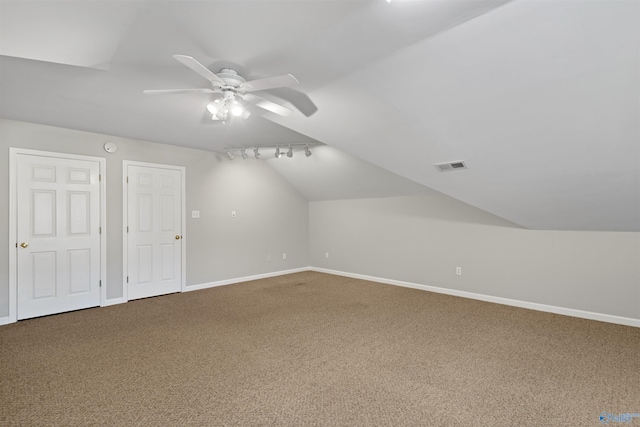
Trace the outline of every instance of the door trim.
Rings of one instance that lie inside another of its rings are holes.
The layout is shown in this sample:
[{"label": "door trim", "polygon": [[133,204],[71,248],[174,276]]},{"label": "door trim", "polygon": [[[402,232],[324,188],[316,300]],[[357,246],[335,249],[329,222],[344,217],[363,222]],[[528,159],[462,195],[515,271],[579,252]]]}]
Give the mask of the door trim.
[{"label": "door trim", "polygon": [[182,177],[181,182],[181,201],[180,205],[181,211],[181,223],[182,237],[180,242],[181,248],[181,288],[180,292],[186,292],[186,168],[182,166],[159,164],[135,161],[123,160],[122,177],[123,215],[122,219],[123,265],[123,275],[122,279],[123,287],[123,302],[129,302],[127,277],[128,271],[128,242],[127,237],[128,209],[128,196],[127,179],[129,166],[136,166],[175,170],[180,171]]},{"label": "door trim", "polygon": [[9,310],[8,323],[17,322],[17,232],[17,159],[19,155],[28,155],[76,160],[95,161],[99,166],[100,217],[99,221],[102,233],[100,235],[100,278],[102,285],[100,291],[100,306],[104,306],[106,299],[106,238],[107,234],[106,223],[106,159],[102,157],[97,157],[73,154],[26,149],[10,147],[9,152]]}]

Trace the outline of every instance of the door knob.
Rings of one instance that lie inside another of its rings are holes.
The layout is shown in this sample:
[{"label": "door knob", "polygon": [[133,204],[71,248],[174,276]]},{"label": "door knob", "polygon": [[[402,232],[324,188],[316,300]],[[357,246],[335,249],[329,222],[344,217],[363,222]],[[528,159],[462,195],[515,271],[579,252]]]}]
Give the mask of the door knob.
[{"label": "door knob", "polygon": [[28,243],[24,242],[20,244],[20,247],[23,248],[27,248],[29,246]]},{"label": "door knob", "polygon": [[180,235],[176,235],[175,238],[177,240],[181,239],[181,236]]}]

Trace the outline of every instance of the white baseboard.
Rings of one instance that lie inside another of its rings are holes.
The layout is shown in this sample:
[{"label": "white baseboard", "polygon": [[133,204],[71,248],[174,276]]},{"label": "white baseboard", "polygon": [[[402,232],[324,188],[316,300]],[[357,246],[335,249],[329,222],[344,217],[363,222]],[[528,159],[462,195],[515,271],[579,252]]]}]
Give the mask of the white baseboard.
[{"label": "white baseboard", "polygon": [[128,301],[123,297],[119,297],[121,298],[114,298],[105,300],[101,305],[101,307],[103,307],[120,304],[125,303]]},{"label": "white baseboard", "polygon": [[[274,272],[225,280],[194,285],[190,286],[186,286],[183,292],[191,291],[232,284],[272,277],[280,276],[293,273],[309,271],[311,267],[304,267],[300,268]],[[129,302],[123,297],[105,300],[99,307],[104,307]],[[0,317],[0,326],[12,323],[9,317]]]},{"label": "white baseboard", "polygon": [[[303,267],[301,268],[280,271],[193,285],[185,287],[184,292],[192,291],[261,279],[308,271],[313,271],[370,281],[392,285],[417,289],[432,292],[512,306],[528,309],[593,320],[636,327],[640,327],[640,319],[631,318],[561,307],[505,298],[457,290],[376,277],[316,267]],[[124,298],[108,299],[101,306],[103,307],[127,302]],[[0,326],[12,323],[9,317],[0,317]]]},{"label": "white baseboard", "polygon": [[487,295],[432,286],[370,276],[339,271],[322,268],[310,267],[309,270],[314,271],[348,277],[381,283],[423,290],[431,292],[444,294],[483,301],[528,309],[581,318],[636,327],[640,327],[640,319],[631,318],[574,309],[548,305]]},{"label": "white baseboard", "polygon": [[204,289],[238,283],[261,279],[285,275],[295,273],[307,271],[311,270],[311,267],[304,267],[300,268],[280,271],[261,274],[230,279],[187,286],[185,287],[184,292],[199,290]]},{"label": "white baseboard", "polygon": [[[100,305],[100,307],[104,307],[112,305],[119,304],[127,302],[124,298],[114,298],[116,299],[111,299],[107,300]],[[14,323],[16,323],[16,321],[11,321],[9,316],[5,317],[0,317],[0,326],[9,324]]]}]

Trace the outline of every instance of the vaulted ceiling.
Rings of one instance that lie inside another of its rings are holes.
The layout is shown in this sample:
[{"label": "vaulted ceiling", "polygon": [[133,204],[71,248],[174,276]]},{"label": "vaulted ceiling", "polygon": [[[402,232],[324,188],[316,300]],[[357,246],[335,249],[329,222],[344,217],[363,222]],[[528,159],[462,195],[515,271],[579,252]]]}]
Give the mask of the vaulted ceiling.
[{"label": "vaulted ceiling", "polygon": [[[387,196],[439,191],[527,228],[565,230],[640,231],[640,2],[636,0],[543,1],[539,0],[396,0],[328,1],[324,0],[132,1],[0,1],[0,117],[216,151],[231,147],[312,143],[325,144],[314,157],[299,156],[268,161],[310,200]],[[293,88],[261,92],[264,97],[290,106],[295,112],[287,118],[254,108],[251,117],[226,124],[211,121],[205,109],[211,94],[144,96],[142,89],[208,88],[207,81],[172,58],[173,53],[192,56],[215,72],[229,66],[249,80],[291,73],[301,82]],[[468,169],[440,172],[433,164],[463,159]]]}]

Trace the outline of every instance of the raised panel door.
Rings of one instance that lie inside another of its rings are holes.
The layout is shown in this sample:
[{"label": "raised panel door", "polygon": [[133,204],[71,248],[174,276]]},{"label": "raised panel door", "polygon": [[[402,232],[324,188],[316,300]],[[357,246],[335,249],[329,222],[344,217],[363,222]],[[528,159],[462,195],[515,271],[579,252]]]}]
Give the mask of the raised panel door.
[{"label": "raised panel door", "polygon": [[127,165],[127,182],[127,258],[128,300],[142,298],[181,291],[182,284],[182,241],[182,171],[158,167]]},{"label": "raised panel door", "polygon": [[100,207],[99,162],[31,155],[17,155],[17,162],[17,319],[23,319],[96,306],[100,305]]}]

